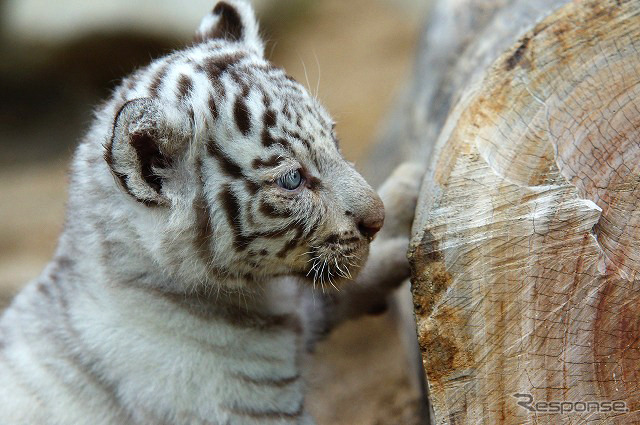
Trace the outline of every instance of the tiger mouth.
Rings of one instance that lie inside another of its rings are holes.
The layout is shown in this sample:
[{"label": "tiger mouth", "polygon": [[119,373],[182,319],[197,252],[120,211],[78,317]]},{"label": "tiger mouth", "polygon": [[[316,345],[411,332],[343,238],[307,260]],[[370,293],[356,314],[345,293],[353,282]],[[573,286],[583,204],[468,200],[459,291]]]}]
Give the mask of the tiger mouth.
[{"label": "tiger mouth", "polygon": [[321,245],[316,247],[312,247],[308,253],[307,268],[304,276],[309,280],[312,280],[314,288],[317,286],[324,290],[328,285],[338,290],[338,286],[346,281],[354,280],[364,264],[368,251],[368,242],[359,239],[356,241],[351,241],[347,246],[343,246],[339,241],[326,241]]}]

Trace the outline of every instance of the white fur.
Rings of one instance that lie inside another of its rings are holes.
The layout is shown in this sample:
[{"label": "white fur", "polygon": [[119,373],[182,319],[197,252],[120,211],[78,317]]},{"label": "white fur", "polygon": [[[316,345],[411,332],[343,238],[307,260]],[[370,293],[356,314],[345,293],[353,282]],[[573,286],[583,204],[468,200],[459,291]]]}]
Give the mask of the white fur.
[{"label": "white fur", "polygon": [[[93,126],[77,150],[73,161],[66,226],[51,264],[17,296],[0,321],[0,424],[312,424],[304,408],[302,370],[315,340],[343,320],[361,315],[384,302],[386,295],[409,274],[405,253],[417,186],[421,173],[414,167],[403,168],[391,178],[383,193],[391,221],[372,244],[371,259],[354,282],[346,282],[345,275],[355,278],[368,256],[369,240],[357,225],[363,220],[382,217],[380,199],[340,153],[334,144],[330,116],[303,88],[266,62],[253,13],[245,2],[229,1],[241,14],[245,31],[241,42],[209,40],[156,61],[129,78],[97,112]],[[161,152],[172,160],[166,165],[153,167],[160,189],[148,182],[144,161],[134,145],[136,132],[151,132]],[[233,78],[231,71],[212,81],[204,70],[209,59],[239,53]],[[310,183],[294,195],[274,183],[280,175],[302,166]],[[264,147],[263,118],[270,107],[278,120],[268,133],[282,143]],[[237,119],[237,100],[251,119],[251,128],[244,134]],[[241,229],[240,238],[225,193],[235,196]],[[209,15],[198,30],[204,35],[217,22]],[[279,208],[280,213],[269,217],[260,202]],[[256,168],[255,162],[276,157],[279,163]],[[242,170],[242,176],[228,176],[235,166]],[[259,182],[255,194],[250,191],[249,181]],[[166,71],[159,84],[152,88],[164,66]],[[286,246],[299,231],[301,236],[290,248]],[[217,106],[217,118],[209,105],[212,98]],[[312,177],[322,183],[313,188]],[[342,286],[339,293],[328,285]],[[264,232],[283,231],[267,237]],[[259,235],[243,240],[245,234]]]}]

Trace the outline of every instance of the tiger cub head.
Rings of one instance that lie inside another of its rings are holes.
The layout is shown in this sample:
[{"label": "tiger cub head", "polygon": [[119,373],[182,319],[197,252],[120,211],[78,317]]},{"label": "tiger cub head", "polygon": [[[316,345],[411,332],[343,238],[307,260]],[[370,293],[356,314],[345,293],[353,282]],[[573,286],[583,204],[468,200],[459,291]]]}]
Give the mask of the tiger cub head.
[{"label": "tiger cub head", "polygon": [[253,11],[246,2],[227,0],[218,2],[211,13],[204,18],[192,46],[159,59],[127,78],[99,114],[106,114],[110,123],[102,152],[111,178],[106,191],[111,191],[110,203],[122,214],[122,205],[127,211],[128,238],[137,255],[147,256],[167,274],[186,284],[219,282],[233,287],[279,275],[298,275],[319,284],[337,283],[355,276],[367,257],[369,243],[384,222],[384,208],[379,197],[340,152],[332,118],[304,87],[266,60]]}]

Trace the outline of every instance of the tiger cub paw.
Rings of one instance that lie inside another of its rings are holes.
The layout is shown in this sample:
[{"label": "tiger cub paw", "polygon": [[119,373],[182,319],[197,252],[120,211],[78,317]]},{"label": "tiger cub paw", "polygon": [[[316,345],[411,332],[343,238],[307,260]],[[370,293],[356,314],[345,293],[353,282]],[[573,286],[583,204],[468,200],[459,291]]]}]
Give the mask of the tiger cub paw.
[{"label": "tiger cub paw", "polygon": [[393,239],[399,237],[409,239],[420,187],[425,171],[424,167],[418,163],[405,162],[398,166],[381,186],[378,192],[384,204],[385,210],[385,220],[384,225],[378,237],[381,239]]},{"label": "tiger cub paw", "polygon": [[370,254],[360,282],[376,292],[387,292],[401,284],[410,274],[409,263],[406,256],[409,242],[411,229],[419,191],[424,172],[424,168],[418,164],[412,163],[403,163],[395,169],[380,188],[378,192],[385,206],[385,221],[381,230],[370,246]]}]

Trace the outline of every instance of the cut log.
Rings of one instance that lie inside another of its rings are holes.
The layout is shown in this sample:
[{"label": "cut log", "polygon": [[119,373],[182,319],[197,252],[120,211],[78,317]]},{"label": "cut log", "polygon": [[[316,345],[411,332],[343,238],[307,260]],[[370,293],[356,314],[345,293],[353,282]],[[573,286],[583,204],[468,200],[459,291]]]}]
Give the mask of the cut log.
[{"label": "cut log", "polygon": [[[419,201],[410,256],[414,270],[412,289],[420,346],[436,424],[485,423],[640,423],[640,143],[640,3],[633,1],[440,1],[434,8],[434,20],[441,14],[455,19],[443,22],[463,30],[448,41],[455,55],[442,51],[424,55],[417,65],[417,81],[426,81],[426,88],[418,87],[405,105],[406,117],[394,137],[410,134],[405,154],[430,163]],[[437,45],[440,35],[453,32],[443,24],[434,23],[427,33],[426,45]]]}]

